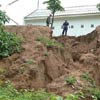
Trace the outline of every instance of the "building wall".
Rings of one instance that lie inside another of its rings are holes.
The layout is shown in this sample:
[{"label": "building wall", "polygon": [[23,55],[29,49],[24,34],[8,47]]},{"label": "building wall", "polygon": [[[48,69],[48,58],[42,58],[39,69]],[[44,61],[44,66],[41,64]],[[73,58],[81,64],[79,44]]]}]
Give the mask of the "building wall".
[{"label": "building wall", "polygon": [[[95,16],[91,15],[93,16],[85,16],[77,17],[79,16],[75,17],[65,17],[61,18],[63,17],[59,18],[55,18],[54,25],[54,31],[53,35],[56,36],[61,35],[62,34],[62,30],[61,27],[64,21],[67,20],[68,20],[69,24],[68,33],[68,35],[73,36],[85,35],[86,34],[92,31],[96,28],[96,26],[100,25],[100,21],[99,23],[100,19],[100,16],[98,15],[93,15]],[[37,20],[25,21],[26,24],[41,25],[46,26],[45,19],[41,19],[43,20]]]}]

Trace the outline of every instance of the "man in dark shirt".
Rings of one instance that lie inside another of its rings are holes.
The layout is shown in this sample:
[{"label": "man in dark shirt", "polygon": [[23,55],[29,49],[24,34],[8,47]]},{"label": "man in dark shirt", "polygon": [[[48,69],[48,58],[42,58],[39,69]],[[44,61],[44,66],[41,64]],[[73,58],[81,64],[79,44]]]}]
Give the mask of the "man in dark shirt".
[{"label": "man in dark shirt", "polygon": [[69,23],[67,21],[66,19],[62,26],[63,32],[62,30],[62,34],[63,36],[65,32],[65,37],[67,35],[68,27]]},{"label": "man in dark shirt", "polygon": [[51,23],[51,19],[52,15],[51,14],[47,17],[46,22],[46,26],[47,24],[48,28]]}]

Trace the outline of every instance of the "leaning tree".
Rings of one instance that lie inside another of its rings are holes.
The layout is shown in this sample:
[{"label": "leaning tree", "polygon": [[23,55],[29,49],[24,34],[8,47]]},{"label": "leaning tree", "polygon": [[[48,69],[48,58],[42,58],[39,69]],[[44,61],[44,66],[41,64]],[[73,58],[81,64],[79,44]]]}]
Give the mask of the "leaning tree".
[{"label": "leaning tree", "polygon": [[0,10],[0,32],[3,31],[4,25],[7,21],[8,23],[10,19],[9,18],[6,14],[6,13]]},{"label": "leaning tree", "polygon": [[64,9],[61,5],[61,1],[59,0],[49,0],[44,2],[43,3],[43,4],[47,4],[47,9],[51,11],[52,15],[52,17],[51,28],[53,28],[54,19],[55,13],[55,12],[60,11],[64,11]]}]

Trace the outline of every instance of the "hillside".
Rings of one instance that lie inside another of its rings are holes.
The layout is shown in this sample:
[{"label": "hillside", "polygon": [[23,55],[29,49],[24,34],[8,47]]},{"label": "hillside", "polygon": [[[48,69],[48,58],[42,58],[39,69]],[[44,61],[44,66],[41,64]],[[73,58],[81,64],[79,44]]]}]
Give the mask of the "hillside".
[{"label": "hillside", "polygon": [[[56,37],[52,37],[51,39],[50,31],[51,31],[48,27],[36,26],[32,26],[28,25],[30,26],[7,26],[6,29],[11,32],[13,32],[22,37],[23,37],[22,50],[20,53],[17,53],[10,56],[6,58],[1,59],[0,62],[0,81],[1,83],[7,80],[10,80],[14,86],[18,89],[33,89],[46,88],[47,91],[51,92],[65,96],[67,94],[72,93],[75,91],[80,89],[85,83],[80,79],[80,75],[84,73],[88,73],[95,81],[96,82],[96,86],[100,86],[100,35],[100,26],[99,26],[92,32],[86,35],[77,37],[61,37],[63,36]],[[75,86],[67,86],[65,80],[66,76],[70,76],[69,75],[75,76],[78,82],[73,85]]]}]

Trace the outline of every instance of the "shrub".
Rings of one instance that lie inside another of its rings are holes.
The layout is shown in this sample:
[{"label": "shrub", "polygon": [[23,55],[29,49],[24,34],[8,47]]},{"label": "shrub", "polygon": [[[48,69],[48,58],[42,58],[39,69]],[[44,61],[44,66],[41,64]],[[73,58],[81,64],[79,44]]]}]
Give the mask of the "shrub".
[{"label": "shrub", "polygon": [[66,83],[70,85],[72,85],[77,81],[75,77],[71,75],[72,76],[67,76],[65,79]]},{"label": "shrub", "polygon": [[97,100],[100,100],[100,89],[98,88],[90,88],[92,87],[86,89],[86,94],[88,94],[92,96],[93,97],[97,98]]},{"label": "shrub", "polygon": [[48,57],[46,56],[48,56],[48,52],[44,52],[44,56]]},{"label": "shrub", "polygon": [[93,78],[92,78],[86,73],[84,73],[80,75],[80,78],[86,81],[92,85],[93,86],[95,86],[95,80],[94,82]]},{"label": "shrub", "polygon": [[65,100],[82,100],[80,99],[84,98],[84,93],[80,91],[76,92],[77,93],[67,95]]},{"label": "shrub", "polygon": [[36,100],[47,100],[47,98],[51,95],[43,90],[39,90],[34,92],[33,93],[33,99]]},{"label": "shrub", "polygon": [[7,22],[9,22],[9,17],[4,13],[6,12],[2,12],[0,9],[0,57],[3,58],[1,57],[6,57],[16,52],[19,52],[21,48],[20,49],[21,45],[20,47],[21,42],[21,38],[16,35],[17,34],[7,32],[5,31],[4,24]]},{"label": "shrub", "polygon": [[78,100],[78,96],[77,95],[69,94],[71,95],[67,95],[65,100]]},{"label": "shrub", "polygon": [[10,18],[9,20],[9,17],[5,14],[6,13],[0,10],[0,26],[6,24],[4,23],[9,22]]},{"label": "shrub", "polygon": [[60,96],[53,95],[48,99],[51,100],[65,100]]},{"label": "shrub", "polygon": [[0,75],[4,74],[6,71],[7,70],[3,67],[0,67]]},{"label": "shrub", "polygon": [[40,36],[36,38],[36,41],[39,41],[48,47],[63,47],[63,45],[62,44],[57,42],[57,41],[46,38]]},{"label": "shrub", "polygon": [[21,38],[16,35],[16,34],[3,31],[4,32],[0,32],[0,57],[6,57],[16,52],[20,52],[21,48],[21,44],[20,46],[22,40],[21,39]]},{"label": "shrub", "polygon": [[[12,86],[10,81],[8,81],[4,84],[2,85],[4,86],[0,86],[0,100],[64,100],[60,98],[62,97],[60,97],[55,95],[53,95],[49,93],[45,92],[45,90],[41,89],[42,90],[32,91],[25,90],[21,91],[23,90],[19,91],[17,90]],[[48,99],[49,98],[51,99]]]}]

